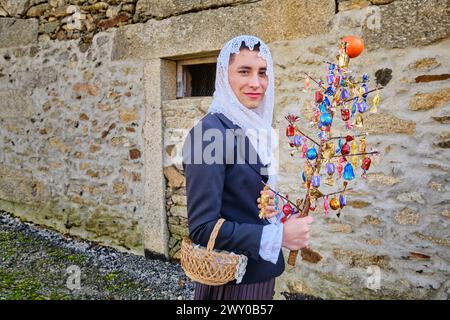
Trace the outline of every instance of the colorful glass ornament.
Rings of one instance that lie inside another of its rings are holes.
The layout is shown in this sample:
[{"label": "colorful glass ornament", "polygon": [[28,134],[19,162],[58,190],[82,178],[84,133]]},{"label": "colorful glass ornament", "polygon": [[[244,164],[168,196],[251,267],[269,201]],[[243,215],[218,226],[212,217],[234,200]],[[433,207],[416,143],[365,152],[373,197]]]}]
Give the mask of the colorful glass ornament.
[{"label": "colorful glass ornament", "polygon": [[341,148],[341,154],[344,155],[344,156],[349,154],[350,152],[350,145],[347,143],[345,143]]},{"label": "colorful glass ornament", "polygon": [[357,103],[357,99],[356,97],[352,104],[351,112],[351,116],[353,116],[356,112],[357,106],[356,108]]},{"label": "colorful glass ornament", "polygon": [[335,150],[333,142],[330,141],[325,143],[325,147],[322,152],[322,157],[327,160],[330,160],[335,154]]},{"label": "colorful glass ornament", "polygon": [[359,143],[359,152],[361,153],[365,153],[366,151],[366,144],[365,137],[361,137]]},{"label": "colorful glass ornament", "polygon": [[366,102],[364,101],[360,102],[357,103],[357,108],[358,112],[363,113],[366,111],[367,107]]},{"label": "colorful glass ornament", "polygon": [[350,118],[350,110],[346,108],[342,108],[341,111],[341,117],[343,121],[348,121]]},{"label": "colorful glass ornament", "polygon": [[334,77],[334,79],[333,83],[335,87],[338,87],[340,83],[341,78],[339,77],[341,76],[337,75]]},{"label": "colorful glass ornament", "polygon": [[343,88],[341,92],[341,99],[344,100],[350,97],[350,95],[347,89]]},{"label": "colorful glass ornament", "polygon": [[297,135],[295,136],[294,137],[294,146],[296,147],[300,147],[302,144],[302,136]]},{"label": "colorful glass ornament", "polygon": [[305,81],[304,91],[306,91],[310,89],[310,79],[311,78],[307,77],[306,76]]},{"label": "colorful glass ornament", "polygon": [[324,97],[322,92],[320,91],[316,91],[315,94],[315,99],[316,103],[321,103],[323,101]]},{"label": "colorful glass ornament", "polygon": [[342,177],[343,167],[342,163],[338,163],[337,168],[338,175],[339,179]]},{"label": "colorful glass ornament", "polygon": [[335,196],[333,196],[329,203],[331,208],[331,209],[336,210],[340,208],[340,204],[338,198]]},{"label": "colorful glass ornament", "polygon": [[320,185],[320,176],[316,175],[312,177],[311,184],[314,187],[319,187]]},{"label": "colorful glass ornament", "polygon": [[355,126],[359,127],[363,127],[363,118],[361,114],[362,113],[358,113],[355,120]]},{"label": "colorful glass ornament", "polygon": [[335,171],[335,165],[332,163],[330,162],[326,164],[326,171],[328,175],[327,179],[325,181],[326,184],[332,186],[335,184],[334,179],[332,178]]},{"label": "colorful glass ornament", "polygon": [[341,194],[339,197],[340,208],[341,208],[345,207],[347,203],[346,196]]},{"label": "colorful glass ornament", "polygon": [[302,151],[300,155],[301,158],[305,158],[306,156],[307,151],[308,149],[307,142],[307,138],[305,137],[303,137],[303,142]]},{"label": "colorful glass ornament", "polygon": [[327,174],[332,175],[334,174],[335,170],[335,164],[330,162],[329,161],[326,165],[326,170]]},{"label": "colorful glass ornament", "polygon": [[286,129],[286,135],[287,137],[291,137],[294,136],[295,132],[295,129],[293,125],[289,124]]},{"label": "colorful glass ornament", "polygon": [[344,168],[343,177],[343,179],[348,180],[353,180],[355,177],[352,164],[351,163],[347,163]]},{"label": "colorful glass ornament", "polygon": [[379,104],[381,99],[378,92],[377,93],[376,97],[375,95],[372,102],[372,106],[370,110],[371,113],[375,113],[377,112],[377,108]]},{"label": "colorful glass ornament", "polygon": [[327,88],[325,92],[325,94],[329,96],[333,96],[335,92],[335,91],[332,86],[331,86],[327,87]]},{"label": "colorful glass ornament", "polygon": [[365,82],[367,82],[369,79],[369,75],[366,73],[364,73],[362,77],[362,81]]},{"label": "colorful glass ornament", "polygon": [[317,150],[313,147],[311,148],[307,151],[306,156],[309,160],[314,160],[317,156]]},{"label": "colorful glass ornament", "polygon": [[326,80],[328,85],[332,85],[334,80],[334,75],[333,73],[329,73],[326,77]]},{"label": "colorful glass ornament", "polygon": [[329,208],[328,201],[329,196],[327,195],[325,195],[324,198],[324,214],[327,215],[328,215]]},{"label": "colorful glass ornament", "polygon": [[332,116],[328,113],[323,113],[320,117],[320,123],[324,126],[330,126],[332,122]]},{"label": "colorful glass ornament", "polygon": [[370,168],[371,160],[369,157],[365,157],[362,162],[361,168],[363,169],[362,177],[364,178],[368,178],[367,177],[366,171]]},{"label": "colorful glass ornament", "polygon": [[346,135],[345,137],[345,141],[348,142],[350,142],[354,140],[354,137],[350,135]]}]

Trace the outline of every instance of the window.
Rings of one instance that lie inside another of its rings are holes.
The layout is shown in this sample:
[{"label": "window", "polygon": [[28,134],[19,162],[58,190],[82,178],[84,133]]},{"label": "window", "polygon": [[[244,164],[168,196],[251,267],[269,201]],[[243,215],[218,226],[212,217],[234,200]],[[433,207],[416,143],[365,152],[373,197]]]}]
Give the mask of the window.
[{"label": "window", "polygon": [[186,60],[181,60],[177,61],[177,98],[191,97],[212,96],[214,92],[215,84],[216,62],[216,57],[209,57],[205,58],[198,58]]}]

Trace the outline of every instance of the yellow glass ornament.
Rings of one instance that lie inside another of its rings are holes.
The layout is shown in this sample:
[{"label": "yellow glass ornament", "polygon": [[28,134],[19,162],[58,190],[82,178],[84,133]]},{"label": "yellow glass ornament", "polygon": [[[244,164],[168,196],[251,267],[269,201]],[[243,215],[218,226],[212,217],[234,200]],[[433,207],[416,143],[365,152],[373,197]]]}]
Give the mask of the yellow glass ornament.
[{"label": "yellow glass ornament", "polygon": [[352,167],[356,168],[358,164],[358,156],[354,156],[350,157],[350,163],[354,166]]},{"label": "yellow glass ornament", "polygon": [[335,196],[334,195],[332,199],[331,199],[329,203],[331,208],[334,210],[336,210],[340,208],[340,203],[337,197]]},{"label": "yellow glass ornament", "polygon": [[363,118],[361,114],[362,113],[358,113],[355,120],[355,126],[359,127],[363,127]]},{"label": "yellow glass ornament", "polygon": [[334,143],[332,142],[327,142],[323,151],[322,155],[324,159],[329,160],[335,155],[335,150]]},{"label": "yellow glass ornament", "polygon": [[362,137],[359,142],[359,152],[362,153],[366,152],[366,144],[365,137]]},{"label": "yellow glass ornament", "polygon": [[375,95],[372,102],[373,102],[372,106],[370,110],[371,113],[375,113],[377,112],[377,108],[379,104],[381,99],[379,94],[378,92],[376,96]]},{"label": "yellow glass ornament", "polygon": [[305,175],[306,181],[309,181],[312,177],[314,171],[312,166],[311,165],[308,161],[305,161],[304,171]]}]

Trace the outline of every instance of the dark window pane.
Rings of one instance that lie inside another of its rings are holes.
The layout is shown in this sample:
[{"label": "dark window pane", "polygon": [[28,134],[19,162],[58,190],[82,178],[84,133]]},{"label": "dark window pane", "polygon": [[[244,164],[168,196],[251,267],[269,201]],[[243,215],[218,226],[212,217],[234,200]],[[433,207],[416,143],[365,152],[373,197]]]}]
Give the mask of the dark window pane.
[{"label": "dark window pane", "polygon": [[189,96],[195,97],[198,96],[212,96],[214,92],[215,87],[215,83],[216,63],[210,63],[206,64],[190,65],[186,66],[187,70],[190,74],[191,82],[191,91]]}]

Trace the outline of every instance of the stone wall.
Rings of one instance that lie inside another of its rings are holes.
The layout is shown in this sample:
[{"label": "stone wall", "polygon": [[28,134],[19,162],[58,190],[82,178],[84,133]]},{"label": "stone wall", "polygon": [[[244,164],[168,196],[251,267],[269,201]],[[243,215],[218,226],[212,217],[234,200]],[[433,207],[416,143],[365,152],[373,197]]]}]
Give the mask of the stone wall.
[{"label": "stone wall", "polygon": [[111,34],[103,33],[94,38],[95,45],[83,53],[76,40],[55,43],[50,41],[26,46],[18,46],[0,49],[1,80],[0,87],[0,131],[1,135],[0,196],[1,207],[24,218],[68,233],[139,253],[143,250],[142,233],[140,222],[143,216],[142,201],[143,162],[141,158],[142,140],[140,133],[143,123],[143,104],[142,63],[128,61],[112,62],[110,58],[112,41]]},{"label": "stone wall", "polygon": [[[340,219],[317,212],[310,246],[324,258],[317,263],[298,260],[295,268],[288,267],[277,283],[277,299],[281,292],[304,293],[327,298],[448,298],[450,245],[447,227],[449,219],[449,111],[449,4],[442,0],[373,0],[321,1],[287,0],[282,7],[278,1],[225,0],[217,1],[164,1],[0,0],[0,207],[26,219],[64,232],[140,254],[145,250],[176,258],[181,237],[187,234],[185,182],[181,165],[181,147],[185,134],[207,110],[211,97],[176,100],[176,59],[216,54],[228,38],[241,33],[255,34],[269,43],[275,63],[276,91],[275,127],[284,132],[286,114],[293,112],[303,114],[301,124],[307,127],[312,93],[303,92],[303,71],[318,79],[326,71],[323,60],[333,61],[338,38],[353,33],[366,40],[366,51],[349,65],[357,73],[368,72],[373,85],[376,81],[385,84],[379,113],[366,117],[364,130],[370,133],[367,144],[381,150],[381,156],[373,163],[366,180],[358,179],[349,195],[349,202]],[[281,191],[295,198],[303,195],[299,185],[300,160],[290,158],[286,142],[281,141]],[[373,270],[380,270],[380,290],[369,289],[366,282]]]}]

